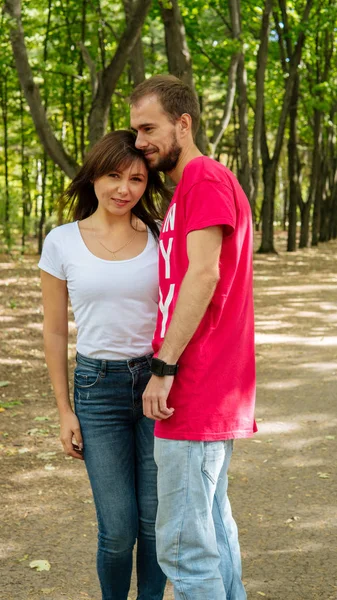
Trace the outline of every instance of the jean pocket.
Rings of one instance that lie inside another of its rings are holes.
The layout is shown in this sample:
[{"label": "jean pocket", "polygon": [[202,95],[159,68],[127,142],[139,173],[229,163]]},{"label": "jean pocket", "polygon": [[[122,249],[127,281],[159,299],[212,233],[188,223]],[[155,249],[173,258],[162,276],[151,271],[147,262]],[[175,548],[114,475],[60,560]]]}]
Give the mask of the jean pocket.
[{"label": "jean pocket", "polygon": [[213,484],[216,484],[225,459],[225,446],[223,441],[219,441],[215,442],[204,442],[204,455],[202,467],[203,472]]},{"label": "jean pocket", "polygon": [[96,372],[92,371],[82,371],[78,369],[75,369],[74,376],[74,383],[76,387],[82,389],[86,389],[91,388],[97,384],[100,378],[100,374]]}]

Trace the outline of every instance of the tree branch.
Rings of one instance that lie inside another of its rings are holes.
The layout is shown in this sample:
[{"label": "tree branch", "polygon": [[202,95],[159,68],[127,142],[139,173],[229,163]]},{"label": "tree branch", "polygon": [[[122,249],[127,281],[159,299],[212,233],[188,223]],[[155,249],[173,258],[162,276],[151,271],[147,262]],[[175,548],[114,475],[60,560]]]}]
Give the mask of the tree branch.
[{"label": "tree branch", "polygon": [[94,98],[97,92],[99,78],[97,72],[95,63],[91,57],[89,52],[83,43],[79,41],[78,46],[81,51],[83,59],[85,63],[88,67],[90,74],[91,85],[92,93],[92,98]]},{"label": "tree branch", "polygon": [[108,120],[111,98],[123,69],[133,50],[141,31],[145,19],[150,7],[152,0],[137,0],[135,4],[133,12],[120,39],[117,49],[113,58],[107,67],[102,71],[97,90],[90,112],[89,119],[89,137],[90,145],[93,145],[105,132]]},{"label": "tree branch", "polygon": [[11,24],[10,38],[16,67],[20,83],[30,110],[31,115],[34,122],[37,133],[45,150],[54,162],[71,178],[75,177],[78,167],[76,162],[71,156],[67,154],[61,143],[57,139],[52,130],[44,108],[38,86],[35,84],[31,68],[29,63],[27,51],[24,38],[24,32],[21,20],[21,0],[6,0],[4,10],[10,16]]}]

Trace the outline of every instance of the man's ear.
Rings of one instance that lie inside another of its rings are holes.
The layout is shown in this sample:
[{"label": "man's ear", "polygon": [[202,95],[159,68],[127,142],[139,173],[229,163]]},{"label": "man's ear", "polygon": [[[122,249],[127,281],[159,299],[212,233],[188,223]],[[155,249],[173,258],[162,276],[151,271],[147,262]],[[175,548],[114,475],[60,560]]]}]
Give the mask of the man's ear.
[{"label": "man's ear", "polygon": [[180,118],[179,121],[179,129],[181,137],[186,137],[192,130],[192,120],[191,116],[187,113],[183,113]]}]

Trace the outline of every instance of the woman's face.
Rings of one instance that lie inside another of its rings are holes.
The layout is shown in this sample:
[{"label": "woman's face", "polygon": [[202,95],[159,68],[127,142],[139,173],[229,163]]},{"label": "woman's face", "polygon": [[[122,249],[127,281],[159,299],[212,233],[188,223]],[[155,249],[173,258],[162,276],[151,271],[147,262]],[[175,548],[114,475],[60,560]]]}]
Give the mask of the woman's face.
[{"label": "woman's face", "polygon": [[148,174],[147,168],[142,160],[134,160],[129,167],[110,172],[98,178],[94,182],[94,190],[98,201],[99,207],[106,210],[113,215],[118,215],[122,216],[131,211],[143,195],[147,186]]}]

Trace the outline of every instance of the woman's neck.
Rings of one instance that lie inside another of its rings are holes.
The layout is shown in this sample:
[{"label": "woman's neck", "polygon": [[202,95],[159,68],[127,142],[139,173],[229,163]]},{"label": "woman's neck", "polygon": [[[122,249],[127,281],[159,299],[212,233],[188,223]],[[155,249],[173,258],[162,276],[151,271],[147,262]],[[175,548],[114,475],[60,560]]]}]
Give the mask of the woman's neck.
[{"label": "woman's neck", "polygon": [[98,207],[96,211],[92,214],[90,219],[92,223],[96,229],[100,229],[104,231],[119,231],[132,228],[133,223],[135,222],[136,218],[130,211],[124,215],[114,215],[107,211],[103,210]]}]

